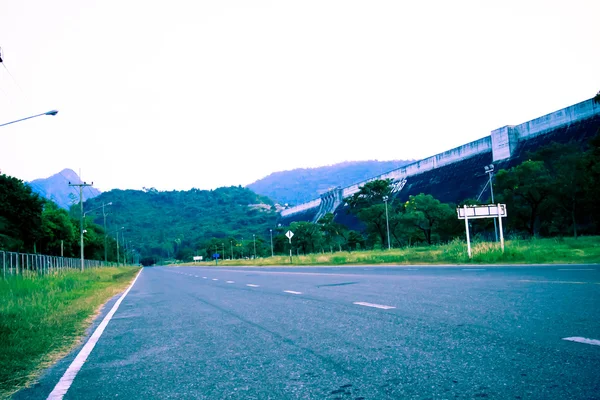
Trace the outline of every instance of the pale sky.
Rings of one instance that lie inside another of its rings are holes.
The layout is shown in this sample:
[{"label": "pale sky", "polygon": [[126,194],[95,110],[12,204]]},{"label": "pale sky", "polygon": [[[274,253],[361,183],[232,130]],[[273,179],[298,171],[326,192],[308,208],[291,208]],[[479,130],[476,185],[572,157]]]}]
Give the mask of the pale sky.
[{"label": "pale sky", "polygon": [[101,190],[152,187],[163,190],[245,185],[276,171],[333,164],[348,160],[421,159],[488,135],[492,129],[523,122],[593,97],[600,88],[600,40],[598,34],[599,0],[420,1],[262,1],[12,0],[0,1],[0,45],[7,70],[0,66],[0,124],[53,109],[60,110],[56,117],[45,116],[0,128],[0,171],[27,180],[46,177],[70,167]]}]

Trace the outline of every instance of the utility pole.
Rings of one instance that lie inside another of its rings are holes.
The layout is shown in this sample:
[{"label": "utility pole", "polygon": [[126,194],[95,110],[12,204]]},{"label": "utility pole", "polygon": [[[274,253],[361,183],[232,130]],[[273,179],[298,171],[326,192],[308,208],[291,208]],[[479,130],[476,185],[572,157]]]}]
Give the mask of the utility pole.
[{"label": "utility pole", "polygon": [[274,256],[273,247],[273,242],[272,229],[270,229],[270,233],[271,249],[271,254],[272,258]]},{"label": "utility pole", "polygon": [[254,250],[254,258],[255,260],[257,255],[256,252],[256,245],[255,234],[253,234]]},{"label": "utility pole", "polygon": [[78,184],[71,184],[69,181],[69,186],[74,187],[79,187],[80,214],[80,247],[81,269],[83,272],[84,268],[84,242],[83,219],[84,213],[83,210],[83,188],[88,187],[93,185],[93,182],[89,184],[85,182],[82,182]]},{"label": "utility pole", "polygon": [[119,256],[119,232],[117,229],[116,236],[116,242],[117,260],[117,266],[118,268],[120,263]]},{"label": "utility pole", "polygon": [[[493,185],[492,180],[494,173],[494,166],[495,165],[491,164],[489,166],[485,166],[484,169],[487,174],[488,174],[489,178],[489,183],[491,195],[491,200],[492,204],[494,204],[494,200]],[[495,237],[497,243],[498,241],[498,232],[497,225],[495,217],[493,220],[494,221],[494,225]]]},{"label": "utility pole", "polygon": [[[102,206],[103,218],[105,237],[104,235],[104,247],[105,263],[107,263],[107,236],[108,236],[106,228],[106,219],[107,215],[105,212],[105,205],[103,202]],[[109,205],[111,204],[113,203],[109,203]]]}]

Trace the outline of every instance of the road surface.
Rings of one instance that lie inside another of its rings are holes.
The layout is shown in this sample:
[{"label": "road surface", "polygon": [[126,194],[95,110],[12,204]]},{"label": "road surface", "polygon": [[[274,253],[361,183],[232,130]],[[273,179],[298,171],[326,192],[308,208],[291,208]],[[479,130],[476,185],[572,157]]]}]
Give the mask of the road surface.
[{"label": "road surface", "polygon": [[[557,266],[529,267],[369,267],[240,268],[160,267],[145,268],[119,307],[65,395],[65,399],[191,399],[600,399],[600,266]],[[77,351],[50,369],[35,386],[16,394],[15,399],[46,399],[76,355]]]}]

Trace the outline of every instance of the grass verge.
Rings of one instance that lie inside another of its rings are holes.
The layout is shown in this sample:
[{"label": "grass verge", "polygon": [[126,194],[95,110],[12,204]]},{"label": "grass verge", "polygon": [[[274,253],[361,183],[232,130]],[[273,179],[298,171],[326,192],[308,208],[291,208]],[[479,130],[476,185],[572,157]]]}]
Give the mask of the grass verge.
[{"label": "grass verge", "polygon": [[100,306],[112,297],[125,289],[140,269],[132,267],[91,268],[83,272],[71,271],[49,276],[34,275],[22,277],[12,277],[0,282],[0,398],[6,398],[33,381],[42,370],[67,353],[73,348],[85,333]]},{"label": "grass verge", "polygon": [[[400,265],[429,264],[557,264],[596,263],[600,262],[600,236],[593,237],[537,239],[517,240],[508,240],[505,245],[505,253],[501,251],[499,244],[486,242],[477,242],[472,244],[473,259],[468,258],[466,242],[457,239],[449,244],[399,248],[388,250],[374,250],[366,251],[325,253],[294,256],[292,265],[288,256],[278,256],[253,260],[219,260],[219,266],[242,266],[250,265],[261,266],[310,265],[395,264]],[[214,261],[210,262],[179,264],[177,265],[215,265]]]}]

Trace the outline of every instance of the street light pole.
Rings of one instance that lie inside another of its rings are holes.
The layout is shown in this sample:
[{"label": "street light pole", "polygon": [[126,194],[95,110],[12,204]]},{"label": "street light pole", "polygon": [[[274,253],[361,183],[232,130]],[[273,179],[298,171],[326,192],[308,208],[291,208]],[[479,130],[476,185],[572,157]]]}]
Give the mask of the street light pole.
[{"label": "street light pole", "polygon": [[389,228],[388,211],[387,203],[388,199],[388,196],[383,196],[383,199],[385,203],[385,207],[386,221],[387,234],[388,250],[391,249],[390,236]]},{"label": "street light pole", "polygon": [[273,245],[273,240],[272,229],[270,229],[270,238],[271,250],[271,254],[272,258],[274,256]]},{"label": "street light pole", "polygon": [[233,248],[232,240],[230,240],[231,254],[231,260],[233,260],[234,259]]},{"label": "street light pole", "polygon": [[9,125],[15,123],[30,119],[41,116],[46,115],[54,116],[59,112],[56,110],[52,110],[47,112],[31,116],[13,121],[6,123],[0,124],[0,127],[3,126]]},{"label": "street light pole", "polygon": [[254,259],[258,258],[256,256],[256,245],[255,234],[253,234],[254,250]]},{"label": "street light pole", "polygon": [[[489,166],[485,166],[484,168],[489,177],[489,183],[491,194],[491,200],[492,204],[495,204],[494,199],[494,197],[492,179],[494,172],[494,166],[495,165],[491,164]],[[498,242],[498,234],[496,218],[493,218],[495,235],[496,242]]]}]

